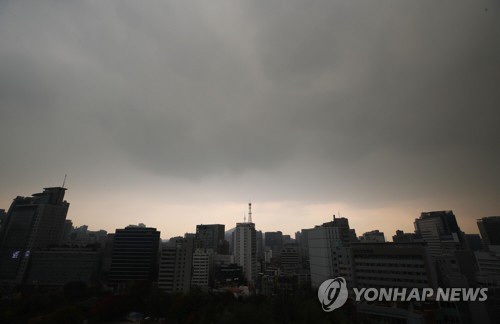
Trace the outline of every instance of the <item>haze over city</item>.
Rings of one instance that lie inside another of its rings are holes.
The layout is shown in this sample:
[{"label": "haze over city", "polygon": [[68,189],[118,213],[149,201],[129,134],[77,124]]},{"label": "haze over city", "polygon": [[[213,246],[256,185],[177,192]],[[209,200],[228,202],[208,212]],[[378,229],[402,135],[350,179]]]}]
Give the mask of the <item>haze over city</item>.
[{"label": "haze over city", "polygon": [[110,231],[141,222],[161,230],[162,239],[194,231],[196,224],[226,223],[226,230],[243,220],[249,199],[253,204],[253,220],[261,231],[280,230],[287,234],[329,221],[334,213],[346,217],[359,234],[376,228],[384,232],[388,240],[398,228],[412,232],[414,219],[423,211],[452,209],[463,231],[477,234],[476,218],[500,214],[500,138],[498,134],[500,95],[500,4],[496,1],[241,1],[163,2],[159,1],[53,2],[4,1],[0,5],[0,208],[6,209],[17,195],[29,196],[44,187],[60,186],[67,173],[66,199],[71,203],[67,217],[75,224]]}]

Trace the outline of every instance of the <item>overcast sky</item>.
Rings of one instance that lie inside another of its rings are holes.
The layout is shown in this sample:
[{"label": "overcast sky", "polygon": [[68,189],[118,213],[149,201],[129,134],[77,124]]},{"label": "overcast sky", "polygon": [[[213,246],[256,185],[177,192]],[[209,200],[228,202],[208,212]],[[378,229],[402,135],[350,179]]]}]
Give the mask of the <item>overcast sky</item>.
[{"label": "overcast sky", "polygon": [[500,2],[481,0],[403,1],[399,0],[325,1],[210,1],[0,1],[0,208],[8,209],[13,197],[41,191],[43,187],[60,185],[68,173],[66,198],[71,204],[68,216],[74,224],[110,230],[141,222],[162,230],[162,239],[194,231],[197,224],[224,223],[227,229],[242,221],[250,198],[253,203],[256,228],[265,231],[281,230],[287,234],[328,221],[335,214],[347,217],[358,234],[378,228],[391,237],[396,229],[413,230],[413,221],[423,211],[452,209],[465,232],[478,232],[475,219],[500,213]]}]

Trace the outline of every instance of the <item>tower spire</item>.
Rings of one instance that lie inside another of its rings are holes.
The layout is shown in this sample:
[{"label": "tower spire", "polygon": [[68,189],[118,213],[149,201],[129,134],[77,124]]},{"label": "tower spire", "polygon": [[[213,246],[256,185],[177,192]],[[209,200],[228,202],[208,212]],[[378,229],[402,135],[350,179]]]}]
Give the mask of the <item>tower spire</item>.
[{"label": "tower spire", "polygon": [[250,223],[254,222],[252,220],[252,212],[251,207],[252,205],[250,201],[248,205],[249,207],[248,218],[248,222]]}]

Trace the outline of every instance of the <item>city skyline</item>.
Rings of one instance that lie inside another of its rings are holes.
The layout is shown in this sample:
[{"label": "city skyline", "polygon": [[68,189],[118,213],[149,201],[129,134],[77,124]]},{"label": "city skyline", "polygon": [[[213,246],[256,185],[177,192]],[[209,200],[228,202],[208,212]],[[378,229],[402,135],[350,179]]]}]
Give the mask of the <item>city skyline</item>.
[{"label": "city skyline", "polygon": [[413,222],[423,211],[453,210],[464,233],[478,233],[476,219],[500,214],[500,138],[496,131],[500,115],[500,5],[496,3],[443,1],[438,3],[338,1],[257,3],[244,1],[236,3],[179,3],[110,1],[105,3],[51,3],[4,1],[0,6],[0,144],[2,155],[0,173],[0,208],[7,209],[16,195],[29,195],[43,187],[59,186],[67,173],[67,200],[71,202],[67,218],[77,225],[88,224],[92,229],[109,231],[140,222],[159,228],[164,239],[194,230],[196,224],[225,224],[229,230],[242,221],[248,200],[254,203],[254,220],[258,230],[292,233],[331,220],[333,214],[347,217],[358,235],[377,228],[389,239],[397,229],[413,232]]},{"label": "city skyline", "polygon": [[[341,217],[349,219],[340,213],[332,214],[329,219],[326,218],[314,224],[309,224],[289,233],[280,228],[266,229],[259,228],[256,223],[247,215],[253,215],[252,209],[252,203],[244,204],[248,209],[243,214],[243,220],[237,220],[234,225],[228,224],[223,224],[215,219],[213,222],[203,222],[196,224],[188,230],[176,233],[168,232],[161,237],[162,240],[167,241],[172,238],[186,235],[198,233],[199,228],[206,226],[227,226],[225,233],[235,230],[238,224],[249,223],[256,224],[255,229],[263,233],[268,232],[281,232],[285,235],[289,235],[293,238],[296,232],[306,229],[310,229],[323,223],[326,223]],[[90,224],[81,224],[75,219],[67,218],[75,228],[82,227],[87,227],[94,231],[100,230],[104,230],[110,233],[127,226],[137,226],[138,223],[148,227],[158,228],[160,232],[162,227],[156,224],[146,224],[138,219],[126,225],[123,224],[111,229],[105,228],[98,228]],[[406,225],[399,224],[393,225],[398,229],[393,232],[395,233],[380,231],[385,237],[385,241],[391,241],[391,237],[399,230],[403,229],[404,232],[411,233],[416,232],[415,223],[422,215],[437,212],[450,212],[455,216],[450,208],[445,210],[423,211],[416,217],[412,223],[413,228],[409,230],[405,230]],[[461,228],[462,232],[466,234],[476,234],[480,233],[479,224],[480,220],[485,217],[500,217],[500,216],[490,215],[476,219],[476,231],[469,232]],[[378,232],[380,228],[384,228],[384,226],[377,228],[371,228],[368,230],[356,230],[360,239],[366,234]],[[60,189],[69,190],[62,186],[60,187],[44,187],[44,190]],[[13,199],[14,203],[18,198],[27,198],[31,195],[18,195]],[[9,207],[0,210],[8,211]],[[457,222],[460,228],[460,221],[458,218]],[[357,227],[351,226],[355,231]],[[34,196],[40,194],[31,194]]]},{"label": "city skyline", "polygon": [[[6,214],[0,214],[0,283],[4,301],[0,315],[5,319],[34,318],[38,312],[46,312],[46,318],[77,318],[107,319],[134,316],[140,318],[156,315],[155,322],[166,322],[157,316],[171,316],[168,306],[176,296],[210,296],[224,300],[219,307],[225,308],[233,298],[245,304],[256,298],[263,300],[309,300],[317,295],[321,305],[314,303],[313,309],[329,312],[344,305],[349,298],[352,305],[345,310],[353,314],[351,319],[366,317],[362,323],[380,322],[384,319],[401,322],[432,323],[441,318],[451,323],[457,320],[478,323],[493,323],[497,317],[500,264],[498,232],[500,228],[500,216],[483,217],[476,222],[482,235],[463,233],[452,210],[422,212],[415,222],[415,234],[398,231],[392,242],[387,242],[382,232],[374,230],[358,237],[346,218],[333,216],[332,220],[298,232],[294,239],[280,231],[261,233],[253,222],[252,203],[248,203],[248,216],[231,231],[224,232],[226,226],[219,224],[198,224],[195,232],[162,240],[159,229],[141,223],[118,228],[112,234],[105,231],[89,231],[87,226],[74,227],[72,221],[66,218],[70,202],[64,199],[67,187],[47,187],[29,197],[17,196]],[[14,306],[32,293],[50,292],[67,296],[63,303],[73,302],[77,292],[96,307],[84,309],[74,306],[69,313],[40,308],[21,313]],[[334,307],[324,298],[337,302],[336,288],[343,289],[342,297]],[[338,279],[343,285],[328,291],[325,287]],[[186,313],[174,305],[173,314]],[[132,297],[135,290],[140,297],[134,302]],[[23,292],[18,299],[11,298],[19,291]],[[148,307],[158,302],[158,311]],[[310,316],[297,322],[310,322]],[[218,310],[217,318],[226,312]],[[377,299],[378,294],[383,294],[385,299]],[[349,294],[348,286],[355,294]],[[441,301],[452,304],[441,305]]]}]

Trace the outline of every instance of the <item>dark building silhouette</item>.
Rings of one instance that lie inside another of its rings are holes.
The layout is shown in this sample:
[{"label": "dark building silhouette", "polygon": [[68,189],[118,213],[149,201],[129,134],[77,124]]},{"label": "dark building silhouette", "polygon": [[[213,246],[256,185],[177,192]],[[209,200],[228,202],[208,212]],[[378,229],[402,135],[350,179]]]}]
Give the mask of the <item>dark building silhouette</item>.
[{"label": "dark building silhouette", "polygon": [[414,233],[405,233],[404,231],[400,230],[396,230],[396,235],[392,236],[394,244],[395,243],[405,243],[418,242],[422,241],[421,237],[418,234]]},{"label": "dark building silhouette", "polygon": [[422,212],[420,217],[414,221],[416,232],[427,244],[432,256],[436,257],[441,255],[446,252],[447,253],[463,248],[465,244],[462,234],[455,217],[454,213],[450,210],[446,211],[440,211]]},{"label": "dark building silhouette", "polygon": [[217,266],[215,274],[216,286],[220,287],[229,286],[237,286],[243,284],[245,280],[244,278],[242,266],[232,263],[234,264],[224,264]]},{"label": "dark building silhouette", "polygon": [[265,239],[265,246],[272,248],[278,247],[281,248],[283,244],[283,235],[281,231],[276,231],[278,232],[266,232],[264,233]]},{"label": "dark building silhouette", "polygon": [[286,273],[292,273],[297,272],[301,265],[300,260],[300,249],[298,243],[290,243],[284,245],[280,252],[281,257],[280,259],[280,263],[282,271]]},{"label": "dark building silhouette", "polygon": [[359,237],[359,241],[363,243],[374,243],[378,242],[381,243],[385,242],[385,238],[384,233],[379,231],[380,230],[373,230],[369,232],[365,232],[362,236]]},{"label": "dark building silhouette", "polygon": [[272,260],[279,263],[280,253],[281,250],[283,246],[283,235],[281,231],[276,231],[278,232],[265,232],[264,235],[265,248],[266,248],[272,251],[271,256],[272,254]]},{"label": "dark building silhouette", "polygon": [[196,240],[201,241],[201,247],[208,249],[213,249],[214,251],[218,251],[220,245],[223,245],[225,229],[225,225],[218,224],[202,225],[196,225]]},{"label": "dark building silhouette", "polygon": [[484,249],[484,247],[481,238],[479,234],[464,234],[465,240],[468,248],[472,251],[480,251]]},{"label": "dark building silhouette", "polygon": [[158,262],[158,252],[160,241],[160,232],[156,228],[146,227],[142,224],[139,226],[131,225],[123,229],[117,229],[114,237],[112,251],[111,267],[109,275],[109,284],[116,287],[131,281],[139,281],[146,280],[155,281],[157,276]]},{"label": "dark building silhouette", "polygon": [[65,221],[62,238],[62,242],[64,243],[68,241],[70,237],[70,235],[73,229],[73,225],[72,221],[67,219]]},{"label": "dark building silhouette", "polygon": [[0,245],[2,240],[3,234],[3,229],[7,219],[7,214],[4,209],[0,209]]},{"label": "dark building silhouette", "polygon": [[27,268],[29,264],[30,254],[35,250],[46,248],[60,243],[62,238],[66,216],[69,207],[69,203],[63,200],[66,189],[61,187],[52,187],[50,188],[44,188],[44,192],[34,194],[30,197],[23,197],[19,196],[15,198],[10,207],[6,218],[3,235],[0,247],[0,281],[14,283],[19,283],[23,282]]},{"label": "dark building silhouette", "polygon": [[477,224],[484,244],[488,250],[491,245],[500,246],[500,216],[490,216],[488,217],[484,217],[477,220]]},{"label": "dark building silhouette", "polygon": [[100,250],[95,246],[93,247],[56,247],[32,252],[29,269],[27,272],[25,283],[29,285],[46,286],[62,286],[67,283],[78,281],[88,283],[97,282],[99,273]]}]

